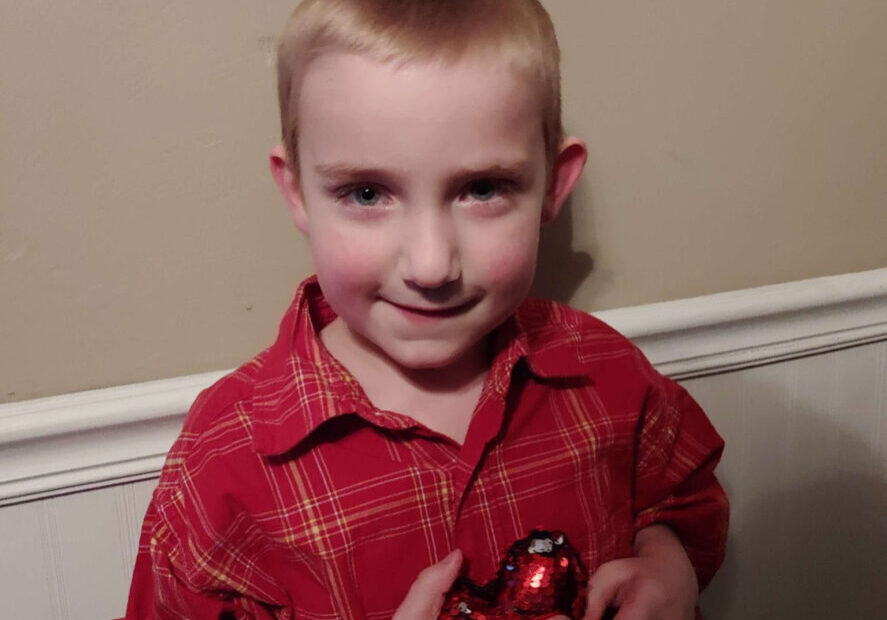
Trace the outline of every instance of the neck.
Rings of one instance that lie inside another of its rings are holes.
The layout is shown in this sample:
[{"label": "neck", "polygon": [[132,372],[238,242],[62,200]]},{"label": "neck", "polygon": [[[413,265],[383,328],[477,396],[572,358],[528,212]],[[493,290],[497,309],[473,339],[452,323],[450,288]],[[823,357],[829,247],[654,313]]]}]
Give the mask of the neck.
[{"label": "neck", "polygon": [[377,408],[407,415],[429,428],[449,437],[458,443],[463,443],[471,419],[479,399],[490,364],[489,338],[446,365],[441,367],[422,369],[405,368],[389,357],[380,349],[351,331],[340,319],[336,319],[321,331],[320,337],[328,349],[355,377],[372,404]]},{"label": "neck", "polygon": [[321,331],[320,337],[327,349],[365,386],[382,382],[392,385],[397,384],[429,395],[462,393],[470,390],[483,382],[489,368],[491,352],[488,339],[480,342],[457,358],[442,366],[430,368],[410,368],[402,366],[375,345],[350,329],[339,317]]}]

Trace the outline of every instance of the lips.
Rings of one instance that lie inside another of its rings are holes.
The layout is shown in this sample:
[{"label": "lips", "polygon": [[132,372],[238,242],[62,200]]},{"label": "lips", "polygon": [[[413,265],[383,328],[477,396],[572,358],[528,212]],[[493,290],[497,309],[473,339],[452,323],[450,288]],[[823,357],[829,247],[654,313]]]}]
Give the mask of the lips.
[{"label": "lips", "polygon": [[421,307],[401,304],[388,300],[387,301],[392,305],[402,311],[411,315],[430,318],[446,318],[461,315],[476,304],[476,300],[470,300],[461,304],[438,308],[432,307]]}]

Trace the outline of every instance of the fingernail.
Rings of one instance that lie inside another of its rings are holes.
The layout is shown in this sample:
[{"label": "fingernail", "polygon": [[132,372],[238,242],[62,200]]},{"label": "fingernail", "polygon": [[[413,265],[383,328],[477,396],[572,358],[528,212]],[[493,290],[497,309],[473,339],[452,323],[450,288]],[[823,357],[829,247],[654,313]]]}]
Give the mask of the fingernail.
[{"label": "fingernail", "polygon": [[458,549],[455,549],[446,556],[442,562],[443,565],[449,568],[459,563],[460,557],[460,553]]}]

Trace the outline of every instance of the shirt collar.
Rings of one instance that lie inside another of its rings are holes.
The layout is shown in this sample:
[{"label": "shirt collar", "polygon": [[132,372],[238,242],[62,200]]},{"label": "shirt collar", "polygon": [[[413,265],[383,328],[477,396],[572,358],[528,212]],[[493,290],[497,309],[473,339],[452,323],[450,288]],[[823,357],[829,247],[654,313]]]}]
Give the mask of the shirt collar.
[{"label": "shirt collar", "polygon": [[616,333],[589,314],[558,303],[536,298],[527,298],[514,314],[518,335],[525,341],[527,366],[535,376],[545,379],[564,379],[584,376],[589,378],[597,361],[594,354],[600,350],[600,337]]},{"label": "shirt collar", "polygon": [[[301,283],[292,303],[282,319],[277,340],[265,353],[255,383],[252,401],[253,442],[257,451],[264,455],[280,454],[290,450],[328,420],[345,415],[357,415],[374,425],[390,429],[405,430],[419,425],[407,416],[376,410],[352,375],[326,349],[319,336],[320,331],[337,316],[324,297],[316,277],[312,276]],[[528,299],[494,333],[493,361],[485,387],[504,399],[510,387],[512,369],[523,358],[530,371],[540,378],[549,379],[573,377],[588,374],[589,366],[580,356],[578,330],[571,329],[571,317],[577,311],[537,299]]]}]

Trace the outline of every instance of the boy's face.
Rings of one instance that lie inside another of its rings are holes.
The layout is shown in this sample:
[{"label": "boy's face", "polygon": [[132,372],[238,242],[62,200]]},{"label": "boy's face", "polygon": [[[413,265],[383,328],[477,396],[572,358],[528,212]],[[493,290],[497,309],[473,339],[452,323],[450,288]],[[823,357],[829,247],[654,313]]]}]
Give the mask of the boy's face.
[{"label": "boy's face", "polygon": [[529,290],[534,274],[543,203],[552,216],[561,202],[546,199],[546,164],[540,105],[532,89],[506,68],[474,56],[450,65],[419,63],[400,66],[345,53],[329,53],[315,60],[304,75],[299,104],[298,179],[291,177],[289,201],[298,225],[308,236],[319,281],[329,303],[355,336],[402,367],[411,369],[440,368],[483,350],[485,337],[517,307]]}]

